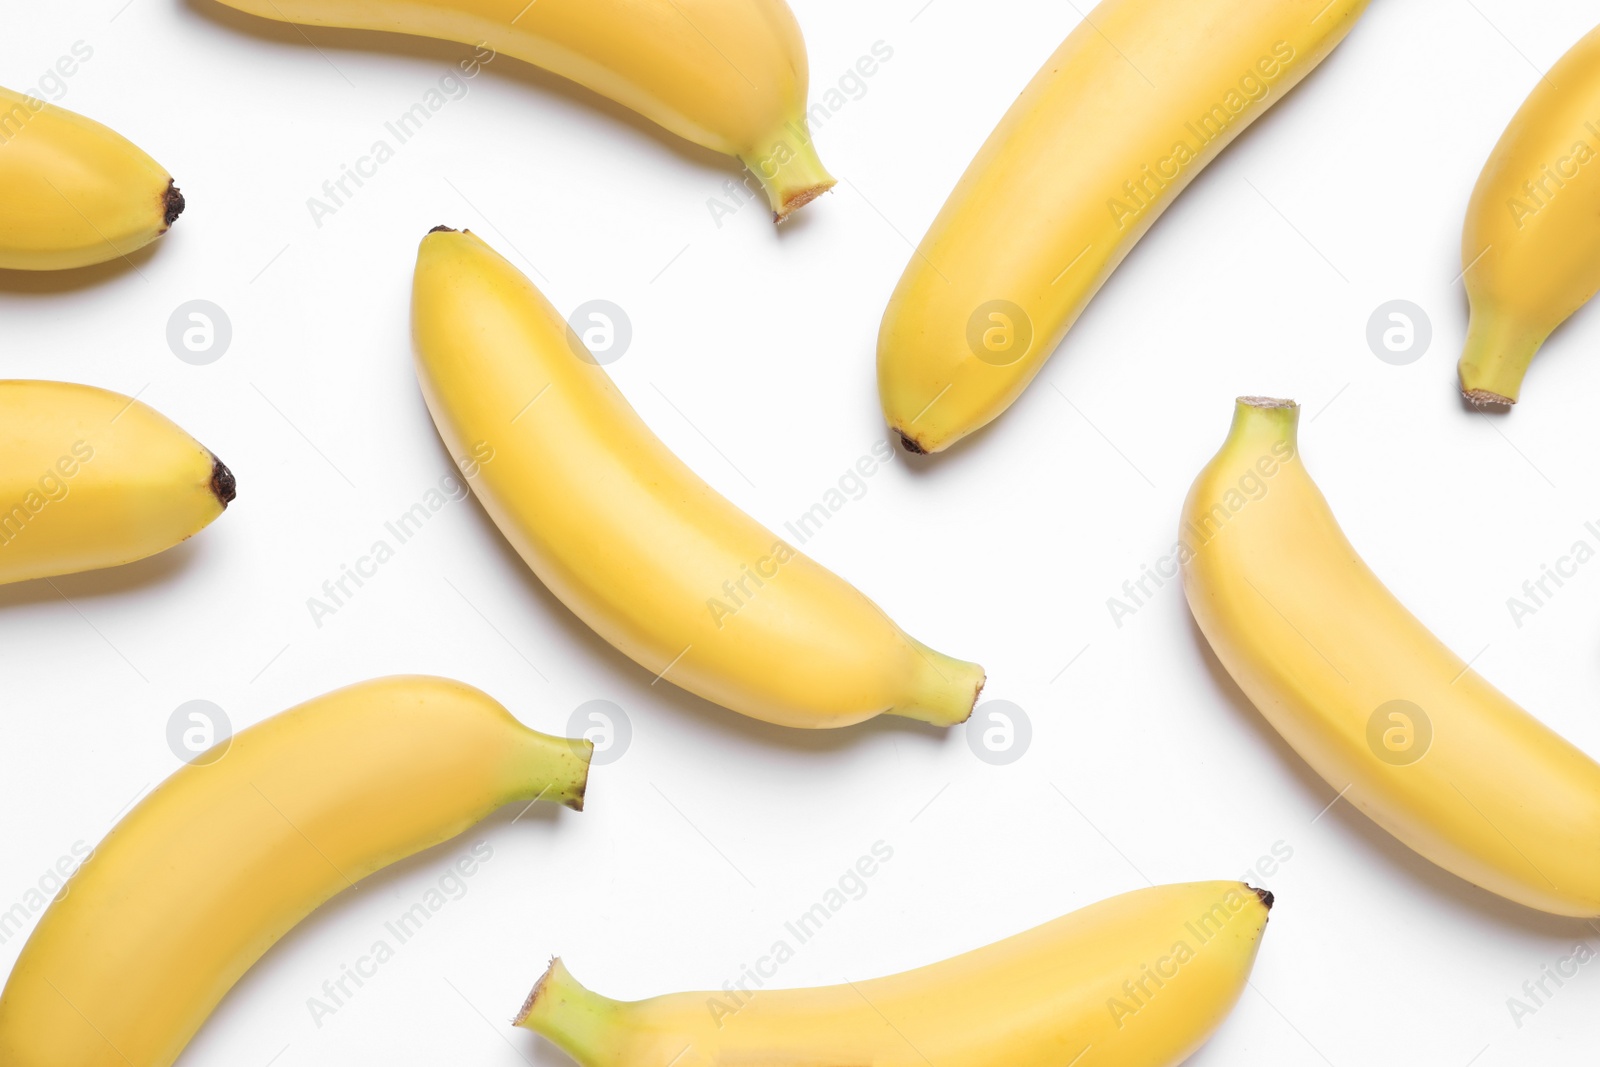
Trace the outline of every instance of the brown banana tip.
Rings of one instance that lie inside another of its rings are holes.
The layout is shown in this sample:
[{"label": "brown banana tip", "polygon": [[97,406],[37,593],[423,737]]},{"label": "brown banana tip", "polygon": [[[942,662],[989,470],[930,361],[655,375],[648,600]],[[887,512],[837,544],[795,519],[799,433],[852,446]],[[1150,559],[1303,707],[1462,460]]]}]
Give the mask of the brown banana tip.
[{"label": "brown banana tip", "polygon": [[919,442],[904,431],[897,430],[896,432],[899,436],[903,447],[908,453],[916,455],[926,455],[927,451]]},{"label": "brown banana tip", "polygon": [[431,235],[433,233],[446,232],[452,233],[457,232],[454,228],[443,225],[439,225],[434,227],[428,231]]},{"label": "brown banana tip", "polygon": [[1255,893],[1260,901],[1266,909],[1270,912],[1275,902],[1275,896],[1271,891],[1247,886]]},{"label": "brown banana tip", "polygon": [[836,182],[829,181],[824,183],[802,189],[790,194],[784,201],[780,210],[774,213],[774,222],[781,224],[797,211],[833,188]]},{"label": "brown banana tip", "polygon": [[1259,396],[1240,396],[1237,401],[1248,406],[1263,409],[1271,409],[1294,408],[1299,406],[1297,402],[1291,399],[1287,399]]},{"label": "brown banana tip", "polygon": [[523,1027],[531,1014],[536,1002],[559,962],[559,957],[552,957],[547,969],[535,985],[525,1000],[518,1013],[512,1021],[513,1026]]},{"label": "brown banana tip", "polygon": [[1494,407],[1504,407],[1508,408],[1516,404],[1516,400],[1488,390],[1480,389],[1462,389],[1462,397],[1475,408]]},{"label": "brown banana tip", "polygon": [[169,178],[169,183],[164,195],[164,219],[165,227],[169,228],[186,209],[186,200],[182,193],[173,180]]},{"label": "brown banana tip", "polygon": [[966,716],[956,725],[960,725],[969,721],[977,706],[983,690],[987,683],[987,676],[985,672],[978,682],[974,690],[972,701]]},{"label": "brown banana tip", "polygon": [[214,464],[210,486],[213,493],[221,503],[224,510],[233,502],[237,495],[236,478],[229,468],[219,459],[213,456]]}]

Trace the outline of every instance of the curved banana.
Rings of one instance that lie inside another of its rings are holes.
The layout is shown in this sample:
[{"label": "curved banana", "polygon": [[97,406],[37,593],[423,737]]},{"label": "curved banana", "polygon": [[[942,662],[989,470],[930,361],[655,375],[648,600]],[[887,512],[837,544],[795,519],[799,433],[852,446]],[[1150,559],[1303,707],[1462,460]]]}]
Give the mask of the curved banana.
[{"label": "curved banana", "polygon": [[[617,1002],[585,990],[555,959],[515,1022],[550,1039],[585,1067],[630,1067],[672,1063],[677,1067],[742,1067],[759,1064],[811,1067],[870,1064],[874,1067],[1067,1067],[1172,1067],[1191,1056],[1223,1021],[1246,986],[1273,897],[1237,882],[1212,882],[1149,888],[1112,898],[987,947],[900,975],[824,988],[768,990],[757,976],[754,991],[684,993],[635,1002]],[[769,957],[771,973],[782,960]]]},{"label": "curved banana", "polygon": [[1529,363],[1551,332],[1600,290],[1600,83],[1600,27],[1585,36],[1538,81],[1491,153],[1469,202],[1462,243],[1464,277],[1471,308],[1469,332],[1458,367],[1462,395],[1476,406],[1515,404]]},{"label": "curved banana", "polygon": [[184,210],[185,200],[165,170],[139,148],[108,127],[63,108],[0,87],[0,268],[42,271],[76,268],[119,259],[161,237]]},{"label": "curved banana", "polygon": [[547,70],[624,105],[679,136],[710,149],[739,158],[763,186],[777,222],[835,185],[816,153],[807,122],[808,62],[799,26],[785,0],[499,0],[221,0],[230,7],[280,21],[427,36],[488,48]]},{"label": "curved banana", "polygon": [[1299,406],[1289,401],[1242,397],[1223,448],[1197,478],[1184,507],[1179,551],[1184,587],[1195,619],[1225,668],[1276,730],[1343,797],[1419,854],[1466,880],[1530,907],[1567,916],[1600,916],[1600,765],[1507,699],[1440,642],[1400,604],[1356,554],[1300,460],[1297,441]]},{"label": "curved banana", "polygon": [[1366,0],[1103,0],[1073,31],[1015,101],[968,168],[914,254],[886,309],[878,339],[878,380],[885,419],[912,453],[939,452],[998,417],[1028,386],[1101,286],[1152,224],[1205,166],[1329,54],[1368,6]]},{"label": "curved banana", "polygon": [[138,401],[107,390],[69,383],[14,380],[0,382],[0,584],[121,565],[164,551],[198,532],[219,517],[236,495],[235,477],[221,461],[164,416]]},{"label": "curved banana", "polygon": [[858,590],[789,546],[716,493],[655,437],[567,324],[530,281],[475,235],[439,228],[422,240],[415,275],[413,319],[419,381],[438,430],[453,455],[490,459],[467,466],[471,487],[508,540],[551,591],[600,635],[652,673],[735,711],[781,725],[815,728],[847,726],[886,712],[947,726],[967,719],[983,681],[982,668],[938,654],[905,634]]},{"label": "curved banana", "polygon": [[219,759],[214,752],[183,767],[144,799],[115,827],[52,903],[23,949],[0,998],[0,1062],[10,1067],[169,1067],[230,988],[274,943],[325,901],[387,865],[454,837],[504,804],[546,798],[581,809],[591,746],[526,729],[490,697],[464,684],[437,678],[394,677],[350,686],[298,706],[239,733]]}]

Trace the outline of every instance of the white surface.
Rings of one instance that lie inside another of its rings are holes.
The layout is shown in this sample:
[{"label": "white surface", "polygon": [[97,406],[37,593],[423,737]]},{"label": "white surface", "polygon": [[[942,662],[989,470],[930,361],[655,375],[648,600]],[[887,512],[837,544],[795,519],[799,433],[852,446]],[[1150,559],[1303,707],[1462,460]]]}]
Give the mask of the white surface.
[{"label": "white surface", "polygon": [[[991,431],[931,464],[896,459],[807,546],[928,643],[987,665],[990,697],[1016,701],[1032,717],[1033,748],[1011,767],[979,763],[962,737],[888,722],[823,736],[751,724],[661,684],[591,635],[527,574],[474,502],[453,503],[320,630],[305,604],[450,469],[413,381],[406,311],[414,246],[431,225],[470,226],[527,269],[563,310],[598,296],[628,309],[635,344],[610,370],[652,428],[722,492],[775,527],[810,507],[881,434],[872,363],[878,317],[911,249],[997,117],[1079,16],[1070,3],[896,0],[869,5],[794,0],[810,48],[814,99],[881,39],[895,54],[817,136],[824,159],[847,182],[777,234],[757,204],[715,224],[707,207],[735,170],[608,105],[502,58],[318,229],[305,203],[471,49],[414,41],[268,26],[197,0],[21,5],[0,37],[0,82],[23,89],[81,39],[95,50],[60,101],[131,136],[176,174],[191,207],[151,255],[71,281],[0,277],[0,373],[85,381],[141,396],[216,450],[237,472],[241,496],[221,522],[178,550],[124,570],[0,589],[1,911],[176,764],[164,730],[179,703],[208,698],[241,727],[343,683],[393,672],[440,672],[483,686],[533,726],[559,733],[579,703],[613,699],[632,717],[632,749],[593,774],[589,811],[491,822],[346,894],[289,936],[240,984],[188,1050],[183,1065],[564,1064],[558,1050],[504,1024],[554,951],[594,988],[620,997],[720,985],[757,957],[876,840],[895,857],[781,975],[785,985],[857,979],[938,960],[1143,883],[1240,876],[1281,841],[1294,858],[1264,882],[1279,894],[1253,987],[1196,1065],[1524,1064],[1592,1056],[1600,967],[1586,968],[1518,1028],[1505,1002],[1594,930],[1504,904],[1432,868],[1350,810],[1290,752],[1222,675],[1196,635],[1175,582],[1118,629],[1105,601],[1167,549],[1189,481],[1222,439],[1236,393],[1295,396],[1306,405],[1303,452],[1355,544],[1400,597],[1489,678],[1592,754],[1600,754],[1600,567],[1587,568],[1518,629],[1505,602],[1600,518],[1591,399],[1600,389],[1600,310],[1582,311],[1535,362],[1519,411],[1491,422],[1454,401],[1453,367],[1466,322],[1457,245],[1467,195],[1490,148],[1529,88],[1595,17],[1577,0],[1379,0],[1335,55],[1206,171],[1125,263],[1028,394]],[[320,1027],[306,1004],[480,840],[494,856],[418,937]],[[1394,297],[1417,301],[1433,318],[1434,347],[1413,366],[1384,365],[1363,340],[1371,310]],[[166,347],[167,316],[192,298],[215,300],[233,320],[233,349],[211,367],[184,365]]]}]

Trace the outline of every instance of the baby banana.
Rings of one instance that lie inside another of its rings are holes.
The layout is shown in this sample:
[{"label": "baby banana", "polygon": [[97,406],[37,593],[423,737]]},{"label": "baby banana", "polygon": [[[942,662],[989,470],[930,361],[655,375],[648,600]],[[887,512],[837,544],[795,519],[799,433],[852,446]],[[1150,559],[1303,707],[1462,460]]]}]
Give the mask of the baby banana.
[{"label": "baby banana", "polygon": [[379,869],[455,836],[506,803],[545,798],[581,809],[591,749],[589,743],[549,737],[524,727],[489,696],[457,682],[425,677],[396,677],[361,683],[312,700],[239,733],[218,759],[214,752],[179,770],[141,802],[114,828],[49,907],[25,946],[0,997],[0,1064],[17,1067],[169,1067],[229,989],[277,940],[324,902]]},{"label": "baby banana", "polygon": [[1016,100],[974,159],[914,254],[887,307],[877,344],[880,397],[887,422],[912,452],[938,452],[992,421],[1020,396],[1101,286],[1152,224],[1206,165],[1325,58],[1353,26],[1369,0],[1103,0],[1074,30]]},{"label": "baby banana", "polygon": [[1292,401],[1240,398],[1231,430],[1221,450],[1196,480],[1184,506],[1179,549],[1184,588],[1195,620],[1230,675],[1279,733],[1345,799],[1422,856],[1479,886],[1530,907],[1566,916],[1600,916],[1600,765],[1503,696],[1446,647],[1400,604],[1356,554],[1300,460],[1297,439],[1299,408]]},{"label": "baby banana", "polygon": [[221,0],[230,7],[279,21],[420,35],[485,47],[550,71],[628,107],[680,137],[740,160],[763,185],[776,220],[780,221],[836,184],[816,154],[807,122],[808,63],[800,28],[785,0],[340,0]]},{"label": "baby banana", "polygon": [[1539,80],[1495,146],[1476,185],[1468,207],[1462,242],[1464,278],[1471,309],[1469,332],[1458,370],[1463,397],[1478,406],[1515,404],[1530,361],[1552,331],[1600,290],[1600,156],[1600,27],[1584,37]]},{"label": "baby banana", "polygon": [[222,514],[236,494],[234,475],[221,461],[164,416],[136,400],[102,389],[67,382],[0,380],[0,584],[116,566],[162,552],[198,532]]},{"label": "baby banana", "polygon": [[59,270],[93,265],[123,257],[162,236],[185,208],[185,200],[166,171],[139,148],[109,128],[63,108],[0,87],[0,269]]},{"label": "baby banana", "polygon": [[413,323],[419,381],[438,430],[454,456],[493,456],[471,466],[470,485],[502,532],[551,591],[602,637],[651,672],[714,702],[755,718],[793,727],[842,727],[888,712],[946,726],[967,719],[985,677],[980,667],[941,655],[905,634],[864,594],[788,545],[715,492],[656,438],[568,325],[528,279],[475,235],[438,228],[422,240],[414,278]]},{"label": "baby banana", "polygon": [[556,959],[515,1021],[553,1041],[585,1067],[625,1067],[672,1064],[676,1067],[745,1067],[758,1064],[816,1067],[869,1064],[873,1067],[1172,1067],[1191,1056],[1223,1021],[1241,994],[1252,969],[1273,897],[1238,882],[1212,882],[1149,888],[1109,899],[982,949],[899,975],[825,988],[686,993],[622,1003],[594,994],[577,983]]}]

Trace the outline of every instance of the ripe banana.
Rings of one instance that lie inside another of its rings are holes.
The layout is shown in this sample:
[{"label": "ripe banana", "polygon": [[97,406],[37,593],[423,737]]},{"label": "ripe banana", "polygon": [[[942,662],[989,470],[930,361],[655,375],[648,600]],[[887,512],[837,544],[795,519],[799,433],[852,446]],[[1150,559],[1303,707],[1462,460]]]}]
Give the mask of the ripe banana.
[{"label": "ripe banana", "polygon": [[[1254,963],[1273,897],[1238,882],[1216,882],[1155,887],[1112,898],[987,947],[900,975],[825,988],[768,991],[757,976],[755,989],[679,994],[623,1003],[589,992],[555,959],[515,1022],[547,1037],[585,1067],[673,1064],[677,1067],[738,1067],[759,1064],[811,1067],[868,1064],[878,1067],[1067,1067],[1171,1067],[1192,1055],[1222,1022],[1242,992]],[[784,960],[769,956],[769,975]]]},{"label": "ripe banana", "polygon": [[51,905],[28,940],[0,997],[0,1062],[10,1067],[169,1067],[228,990],[277,940],[324,902],[377,870],[453,837],[505,804],[546,798],[581,810],[592,745],[532,732],[482,692],[457,682],[425,677],[391,677],[350,686],[286,711],[238,734],[219,759],[214,752],[182,768],[137,805],[109,834]]},{"label": "ripe banana", "polygon": [[166,171],[139,148],[109,128],[63,108],[0,87],[0,269],[59,270],[81,267],[122,258],[163,235],[184,209],[185,200]]},{"label": "ripe banana", "polygon": [[1551,332],[1600,290],[1600,161],[1600,27],[1585,36],[1540,79],[1495,146],[1476,185],[1468,207],[1462,246],[1464,277],[1471,308],[1469,332],[1458,370],[1462,395],[1476,406],[1515,404],[1529,363]]},{"label": "ripe banana", "polygon": [[541,67],[624,105],[679,136],[717,152],[738,157],[764,187],[777,222],[835,185],[816,154],[807,122],[808,63],[800,28],[785,0],[493,0],[221,0],[244,12],[281,21],[427,36],[485,47]]},{"label": "ripe banana", "polygon": [[219,517],[236,495],[235,477],[221,461],[161,414],[134,399],[94,387],[60,382],[0,380],[0,584],[120,565],[161,552],[192,536]]},{"label": "ripe banana", "polygon": [[530,281],[474,234],[439,228],[422,240],[415,274],[413,321],[419,382],[437,427],[452,455],[493,457],[466,467],[474,491],[502,532],[554,594],[606,640],[654,674],[735,711],[781,725],[814,728],[847,726],[886,712],[945,726],[966,720],[984,680],[982,668],[938,654],[905,634],[859,591],[786,544],[715,492],[656,438],[568,325]]},{"label": "ripe banana", "polygon": [[1368,6],[1366,0],[1103,0],[1072,32],[1017,99],[966,171],[907,266],[883,317],[878,344],[878,377],[884,416],[912,453],[939,452],[998,417],[1032,381],[1094,295],[1151,225],[1204,167],[1327,56]]},{"label": "ripe banana", "polygon": [[1268,721],[1339,794],[1423,857],[1479,886],[1530,907],[1566,916],[1600,916],[1600,766],[1502,695],[1447,648],[1401,605],[1356,554],[1300,460],[1297,439],[1299,407],[1291,401],[1241,398],[1228,439],[1195,482],[1184,507],[1179,550],[1184,586],[1193,615],[1223,665]]}]

